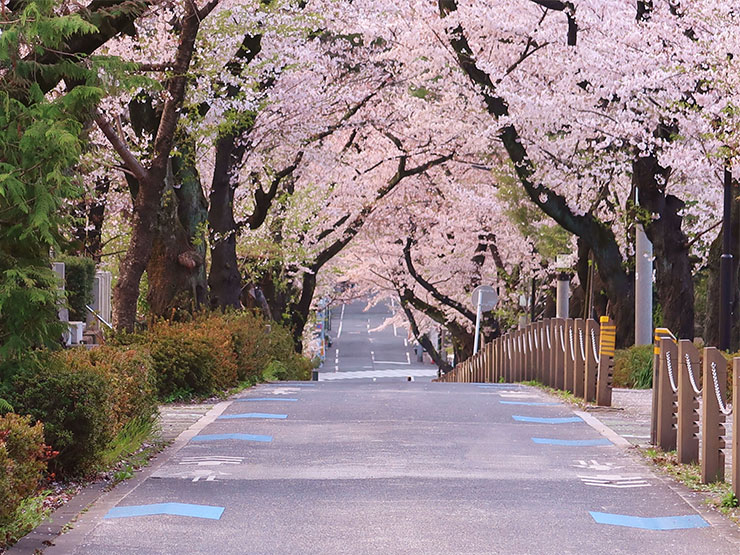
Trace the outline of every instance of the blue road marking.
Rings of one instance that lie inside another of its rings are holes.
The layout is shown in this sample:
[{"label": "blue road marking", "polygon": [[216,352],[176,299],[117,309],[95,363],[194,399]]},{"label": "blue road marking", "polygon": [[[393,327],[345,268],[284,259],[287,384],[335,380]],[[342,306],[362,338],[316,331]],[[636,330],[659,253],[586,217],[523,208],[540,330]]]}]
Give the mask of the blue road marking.
[{"label": "blue road marking", "polygon": [[190,517],[219,520],[224,512],[224,507],[204,505],[177,503],[159,503],[157,504],[141,505],[117,507],[112,508],[105,516],[106,519],[142,516],[165,515],[185,516]]},{"label": "blue road marking", "polygon": [[552,418],[534,417],[520,416],[516,415],[512,415],[512,417],[515,421],[533,423],[556,424],[583,422],[582,418],[576,417],[556,417]]},{"label": "blue road marking", "polygon": [[650,518],[590,511],[590,514],[597,523],[650,530],[673,530],[697,528],[710,527],[709,523],[698,514],[679,516],[658,517]]},{"label": "blue road marking", "polygon": [[562,406],[561,403],[537,402],[510,401],[500,401],[500,404],[510,405],[529,406]]},{"label": "blue road marking", "polygon": [[244,413],[242,414],[231,414],[219,416],[217,419],[243,419],[247,418],[262,419],[286,419],[288,415],[284,414],[255,413]]},{"label": "blue road marking", "polygon": [[532,437],[531,440],[537,444],[545,444],[563,446],[593,446],[612,445],[612,442],[605,438],[597,439],[575,440],[569,440],[546,438],[540,438]]},{"label": "blue road marking", "polygon": [[237,433],[230,433],[228,434],[212,434],[198,435],[193,437],[191,441],[213,441],[234,439],[235,440],[265,442],[272,442],[273,438],[272,436],[264,435],[245,434]]},{"label": "blue road marking", "polygon": [[242,398],[234,399],[234,401],[243,402],[253,402],[264,401],[268,402],[272,401],[281,402],[296,402],[299,400],[296,398],[280,398],[274,397],[276,398]]}]

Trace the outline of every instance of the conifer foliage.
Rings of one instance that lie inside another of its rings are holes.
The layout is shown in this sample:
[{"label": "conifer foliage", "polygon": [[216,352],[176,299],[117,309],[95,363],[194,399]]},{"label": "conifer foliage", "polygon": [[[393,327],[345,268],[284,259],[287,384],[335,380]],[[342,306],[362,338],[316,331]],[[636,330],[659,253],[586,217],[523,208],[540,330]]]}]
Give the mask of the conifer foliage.
[{"label": "conifer foliage", "polygon": [[[51,269],[50,251],[60,248],[60,228],[63,224],[63,205],[78,195],[79,184],[71,170],[76,164],[83,149],[83,114],[99,101],[101,90],[92,84],[93,72],[82,58],[68,56],[53,63],[42,63],[43,54],[49,50],[60,50],[67,38],[96,32],[97,28],[76,15],[57,15],[54,11],[56,3],[49,0],[4,2],[0,16],[0,359],[12,357],[31,347],[52,346],[59,341],[61,328],[55,317],[59,302],[56,278]],[[45,95],[39,84],[41,78],[58,82],[63,79],[76,84],[53,95]]]}]

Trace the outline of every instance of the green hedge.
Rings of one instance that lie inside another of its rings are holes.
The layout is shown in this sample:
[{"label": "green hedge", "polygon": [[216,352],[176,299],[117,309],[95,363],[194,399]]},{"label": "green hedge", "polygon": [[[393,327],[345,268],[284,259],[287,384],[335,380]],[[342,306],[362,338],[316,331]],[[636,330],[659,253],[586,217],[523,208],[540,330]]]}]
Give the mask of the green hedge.
[{"label": "green hedge", "polygon": [[649,389],[652,385],[653,345],[641,345],[615,351],[614,363],[613,382],[614,387],[623,387],[639,389]]},{"label": "green hedge", "polygon": [[56,260],[65,264],[65,288],[69,309],[70,321],[86,321],[86,305],[92,304],[93,296],[92,294],[96,267],[94,260],[86,257],[78,256],[62,256]]},{"label": "green hedge", "polygon": [[[134,335],[119,335],[106,345],[89,350],[81,347],[51,353],[41,351],[18,360],[5,373],[5,383],[0,383],[0,396],[7,398],[16,413],[30,416],[28,423],[39,421],[43,426],[31,427],[33,438],[27,443],[32,452],[44,442],[59,454],[48,461],[48,470],[65,477],[78,477],[96,472],[104,465],[117,440],[130,426],[151,420],[160,401],[204,397],[222,392],[241,384],[250,385],[263,380],[308,380],[311,376],[311,362],[294,352],[291,335],[285,328],[265,320],[257,314],[245,311],[226,314],[214,313],[200,315],[186,323],[157,322],[146,332]],[[35,488],[36,481],[32,472],[18,484],[0,481],[0,486],[13,491],[13,500],[27,497],[30,483]],[[0,449],[0,465],[4,460]]]}]

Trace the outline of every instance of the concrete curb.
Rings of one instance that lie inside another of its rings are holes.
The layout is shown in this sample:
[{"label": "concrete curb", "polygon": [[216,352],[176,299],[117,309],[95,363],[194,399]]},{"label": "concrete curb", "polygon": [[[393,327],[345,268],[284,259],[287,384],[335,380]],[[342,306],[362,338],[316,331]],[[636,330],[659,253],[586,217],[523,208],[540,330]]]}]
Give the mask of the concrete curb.
[{"label": "concrete curb", "polygon": [[[75,547],[81,544],[84,538],[110,509],[130,494],[188,443],[191,439],[223,413],[233,401],[229,400],[217,404],[195,423],[179,435],[172,444],[155,456],[146,467],[133,478],[122,482],[109,491],[105,491],[106,484],[97,483],[89,486],[67,503],[52,513],[50,523],[44,522],[23,538],[7,551],[8,555],[33,555],[41,552],[51,554],[67,555],[74,552]],[[70,527],[70,531],[63,533],[63,529]],[[76,525],[71,525],[77,519]]]},{"label": "concrete curb", "polygon": [[632,446],[630,442],[608,427],[595,417],[583,411],[577,411],[573,410],[574,414],[581,418],[590,426],[617,446],[624,448],[628,448]]},{"label": "concrete curb", "polygon": [[573,412],[593,428],[617,446],[626,450],[644,466],[653,479],[665,485],[685,501],[690,507],[704,518],[711,526],[720,530],[725,537],[737,546],[740,553],[740,530],[736,524],[718,512],[707,507],[704,503],[707,495],[700,492],[696,492],[679,482],[661,473],[654,467],[633,451],[638,448],[602,422],[597,418],[585,412],[573,410]]}]

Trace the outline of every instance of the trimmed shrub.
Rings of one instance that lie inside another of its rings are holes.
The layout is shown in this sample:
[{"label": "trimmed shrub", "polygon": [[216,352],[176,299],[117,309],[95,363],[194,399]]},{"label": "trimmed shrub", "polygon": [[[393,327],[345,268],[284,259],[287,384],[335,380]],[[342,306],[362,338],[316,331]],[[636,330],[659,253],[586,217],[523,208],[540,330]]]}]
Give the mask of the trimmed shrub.
[{"label": "trimmed shrub", "polygon": [[44,429],[41,423],[31,424],[31,417],[10,413],[0,417],[0,500],[0,526],[10,520],[24,499],[35,492],[46,468],[46,461],[52,453],[44,443]]},{"label": "trimmed shrub", "polygon": [[81,371],[92,370],[105,379],[109,391],[110,411],[109,417],[113,421],[114,434],[118,432],[133,419],[151,419],[157,408],[156,377],[151,356],[144,348],[116,347],[104,345],[94,349],[76,348],[54,354],[72,371]]},{"label": "trimmed shrub", "polygon": [[159,323],[152,329],[149,346],[156,375],[158,395],[161,399],[168,401],[196,396],[209,396],[215,391],[216,358],[211,342],[201,337],[191,328],[183,324]]},{"label": "trimmed shrub", "polygon": [[614,364],[613,383],[614,387],[623,387],[639,389],[649,389],[652,385],[653,345],[641,345],[615,351]]},{"label": "trimmed shrub", "polygon": [[151,419],[156,410],[156,384],[152,360],[146,350],[102,346],[95,349],[76,348],[38,357],[34,366],[27,366],[15,379],[11,402],[17,411],[29,414],[44,423],[47,440],[59,454],[50,464],[52,471],[69,476],[78,476],[96,470],[109,443],[129,422],[135,419]]},{"label": "trimmed shrub", "polygon": [[250,311],[226,314],[223,318],[230,331],[237,364],[237,378],[239,382],[256,383],[262,379],[262,373],[272,359],[268,328],[264,319]]},{"label": "trimmed shrub", "polygon": [[79,476],[93,470],[103,450],[114,435],[115,423],[111,418],[111,395],[108,384],[104,376],[90,367],[70,368],[59,358],[44,355],[36,368],[24,370],[16,376],[14,383],[15,392],[11,402],[17,412],[27,414],[44,423],[47,440],[59,454],[49,465],[51,470],[67,476]]},{"label": "trimmed shrub", "polygon": [[70,320],[75,321],[85,321],[87,313],[86,306],[92,302],[93,298],[92,293],[95,275],[96,266],[94,261],[90,258],[81,256],[62,256],[57,261],[65,263],[65,288],[67,295],[69,310]]}]

